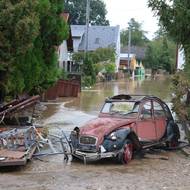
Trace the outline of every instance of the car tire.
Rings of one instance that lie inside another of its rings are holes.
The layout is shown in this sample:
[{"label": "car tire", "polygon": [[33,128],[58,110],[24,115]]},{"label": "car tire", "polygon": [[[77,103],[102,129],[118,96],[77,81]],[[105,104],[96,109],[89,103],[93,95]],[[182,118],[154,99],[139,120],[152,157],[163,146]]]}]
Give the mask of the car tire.
[{"label": "car tire", "polygon": [[167,142],[166,141],[166,146],[169,148],[176,148],[179,144],[178,139],[172,139],[171,141]]},{"label": "car tire", "polygon": [[167,130],[169,130],[168,133],[169,131],[168,137],[171,133],[173,137],[167,142],[166,141],[166,146],[169,148],[176,148],[179,144],[178,138],[179,140],[180,138],[180,133],[179,128],[176,123],[172,123],[172,127]]},{"label": "car tire", "polygon": [[124,144],[122,149],[118,155],[118,159],[119,163],[126,164],[127,164],[132,160],[133,156],[133,142],[132,144],[131,140],[127,139]]}]

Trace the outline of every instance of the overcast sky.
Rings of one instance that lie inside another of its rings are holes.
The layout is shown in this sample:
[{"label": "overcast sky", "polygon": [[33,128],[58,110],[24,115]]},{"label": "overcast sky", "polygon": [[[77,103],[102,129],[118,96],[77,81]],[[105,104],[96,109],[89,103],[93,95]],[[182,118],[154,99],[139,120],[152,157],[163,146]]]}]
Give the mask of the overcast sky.
[{"label": "overcast sky", "polygon": [[127,24],[131,18],[135,18],[135,20],[141,23],[142,23],[142,29],[148,32],[148,33],[147,37],[151,39],[153,36],[154,32],[158,29],[157,24],[158,23],[156,18],[154,16],[153,18],[153,13],[152,13],[150,8],[147,7],[147,1],[149,0],[103,0],[106,4],[106,8],[108,12],[107,17],[107,18],[110,22],[110,25],[114,26],[115,25],[120,25],[121,29],[125,28],[129,25]]}]

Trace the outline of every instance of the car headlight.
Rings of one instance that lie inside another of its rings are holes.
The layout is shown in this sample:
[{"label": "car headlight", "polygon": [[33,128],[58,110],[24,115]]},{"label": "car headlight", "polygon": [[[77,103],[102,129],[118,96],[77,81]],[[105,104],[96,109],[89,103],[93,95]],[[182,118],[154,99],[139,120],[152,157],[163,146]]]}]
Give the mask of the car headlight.
[{"label": "car headlight", "polygon": [[114,141],[117,140],[117,137],[115,132],[112,132],[110,135],[110,139]]},{"label": "car headlight", "polygon": [[100,152],[102,153],[106,152],[106,148],[105,150],[104,146],[100,145]]}]

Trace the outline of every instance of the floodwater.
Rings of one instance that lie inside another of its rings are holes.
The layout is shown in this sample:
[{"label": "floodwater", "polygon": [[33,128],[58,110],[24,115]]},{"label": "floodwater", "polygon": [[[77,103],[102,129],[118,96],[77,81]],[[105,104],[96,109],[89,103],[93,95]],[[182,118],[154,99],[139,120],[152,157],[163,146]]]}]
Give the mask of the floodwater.
[{"label": "floodwater", "polygon": [[[80,161],[75,161],[64,164],[62,155],[43,157],[39,159],[33,159],[27,166],[10,171],[0,171],[0,190],[86,190],[164,190],[189,190],[190,184],[190,160],[178,151],[170,152],[160,151],[152,156],[145,158],[135,158],[127,166],[118,164],[111,160],[105,160],[85,165]],[[124,80],[97,84],[94,88],[83,90],[78,98],[64,98],[54,102],[44,104],[48,109],[42,113],[42,124],[48,127],[51,134],[52,133],[57,132],[59,129],[70,130],[75,126],[80,126],[88,120],[97,116],[98,112],[101,108],[103,102],[106,97],[115,95],[120,93],[137,94],[146,94],[158,96],[167,102],[169,102],[171,98],[170,93],[170,79],[161,78],[160,80]]]},{"label": "floodwater", "polygon": [[100,83],[96,84],[93,88],[83,90],[78,98],[66,98],[60,99],[55,103],[48,104],[49,109],[44,112],[45,125],[51,125],[62,127],[69,129],[75,125],[80,126],[86,121],[92,118],[97,116],[104,102],[105,98],[115,95],[120,94],[145,94],[157,96],[169,103],[171,99],[171,92],[170,79],[161,77],[160,76],[159,80],[143,79],[138,79],[132,80],[132,79],[116,81],[112,82]]}]

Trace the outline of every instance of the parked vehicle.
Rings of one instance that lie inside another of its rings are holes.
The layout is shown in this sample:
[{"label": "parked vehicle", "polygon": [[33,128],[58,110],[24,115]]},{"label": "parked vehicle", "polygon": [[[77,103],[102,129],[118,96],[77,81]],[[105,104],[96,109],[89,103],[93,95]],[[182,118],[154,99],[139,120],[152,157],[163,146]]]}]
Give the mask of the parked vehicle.
[{"label": "parked vehicle", "polygon": [[88,122],[83,127],[75,127],[70,136],[71,144],[71,154],[76,157],[85,161],[93,161],[109,157],[113,157],[117,158],[119,162],[126,164],[133,158],[134,152],[140,151],[144,148],[163,144],[169,147],[173,147],[177,146],[180,135],[178,127],[175,123],[171,112],[166,103],[157,97],[145,95],[130,95],[123,94],[115,96],[106,99],[98,117]]}]

